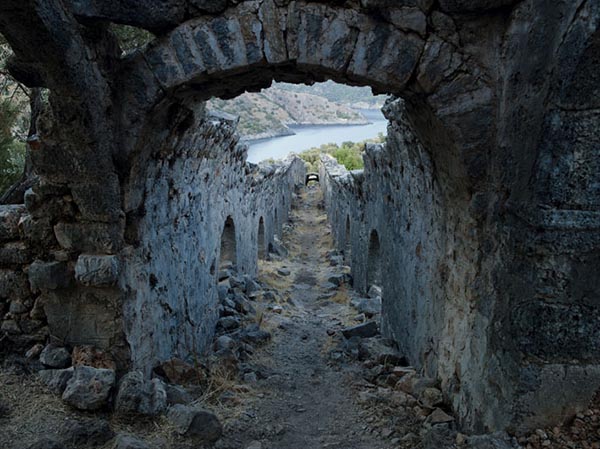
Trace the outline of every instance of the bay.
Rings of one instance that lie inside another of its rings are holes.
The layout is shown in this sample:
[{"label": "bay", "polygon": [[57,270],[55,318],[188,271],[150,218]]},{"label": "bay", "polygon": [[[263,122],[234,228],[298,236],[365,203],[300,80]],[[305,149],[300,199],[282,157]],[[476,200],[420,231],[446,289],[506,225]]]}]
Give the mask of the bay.
[{"label": "bay", "polygon": [[347,141],[357,142],[376,137],[381,133],[386,135],[388,123],[380,110],[359,110],[371,123],[366,125],[331,125],[309,126],[290,126],[296,135],[271,138],[249,143],[248,162],[256,163],[269,159],[283,159],[291,153],[299,153],[308,149],[330,143],[340,144]]}]

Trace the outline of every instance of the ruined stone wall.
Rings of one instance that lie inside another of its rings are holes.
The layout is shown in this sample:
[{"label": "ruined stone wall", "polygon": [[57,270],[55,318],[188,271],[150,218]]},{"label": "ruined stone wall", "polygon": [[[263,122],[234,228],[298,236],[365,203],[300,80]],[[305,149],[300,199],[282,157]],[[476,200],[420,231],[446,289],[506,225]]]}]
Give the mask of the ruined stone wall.
[{"label": "ruined stone wall", "polygon": [[[292,158],[277,165],[246,165],[246,147],[238,144],[234,123],[217,118],[206,118],[201,106],[196,112],[194,122],[180,139],[146,148],[150,156],[139,175],[144,181],[124,186],[125,204],[133,197],[142,197],[141,207],[128,217],[122,250],[101,252],[85,246],[86,238],[94,238],[94,244],[102,245],[102,234],[91,236],[83,234],[74,240],[66,240],[61,232],[65,218],[65,206],[74,203],[66,190],[62,192],[61,208],[56,207],[58,199],[41,201],[40,194],[48,187],[38,186],[26,194],[27,206],[2,206],[0,213],[0,257],[2,333],[10,349],[24,351],[34,343],[49,338],[68,345],[90,344],[110,352],[121,368],[132,366],[147,372],[159,362],[177,356],[184,359],[192,355],[202,355],[212,338],[217,318],[217,285],[222,231],[227,217],[234,220],[237,245],[236,264],[238,272],[252,276],[257,274],[259,220],[263,217],[265,248],[270,245],[286,220],[296,185],[302,185],[306,168],[300,159]],[[54,207],[55,218],[39,218],[41,204],[44,212]]]},{"label": "ruined stone wall", "polygon": [[[119,282],[121,289],[127,292],[124,307],[126,334],[135,368],[148,369],[160,361],[175,356],[183,358],[203,351],[211,341],[218,316],[217,278],[219,271],[221,237],[226,219],[230,216],[235,226],[236,256],[235,264],[239,273],[257,276],[259,220],[264,219],[266,247],[272,243],[287,215],[295,185],[302,183],[305,169],[302,160],[294,158],[278,165],[257,167],[246,165],[246,147],[238,144],[234,123],[209,118],[192,127],[172,150],[152,159],[145,169],[144,215],[137,224],[136,244],[126,250],[123,270]],[[279,222],[274,222],[277,209]]]},{"label": "ruined stone wall", "polygon": [[22,229],[26,226],[27,214],[26,208],[22,205],[2,205],[0,209],[0,335],[2,341],[1,348],[10,346],[22,350],[27,349],[36,342],[45,341],[48,334],[48,329],[45,325],[45,316],[40,306],[39,295],[32,291],[29,285],[28,276],[30,265],[33,261],[33,253],[30,243],[24,239]]},{"label": "ruined stone wall", "polygon": [[[383,268],[382,332],[396,341],[409,360],[427,375],[438,379],[463,426],[478,431],[502,428],[523,429],[566,419],[586,404],[600,385],[599,362],[593,341],[598,338],[596,311],[593,298],[597,298],[597,207],[594,195],[581,194],[588,202],[585,207],[571,211],[536,210],[503,211],[506,221],[497,220],[491,228],[481,224],[475,209],[440,185],[438,171],[419,139],[411,131],[402,101],[398,100],[386,106],[386,114],[390,121],[387,144],[367,146],[364,171],[349,173],[330,158],[323,158],[321,172],[326,206],[338,249],[345,251],[347,238],[351,240],[351,264],[354,286],[366,294],[370,233],[375,228],[381,241],[380,263]],[[569,155],[568,170],[553,171],[555,178],[578,177],[577,159]],[[596,147],[581,149],[580,157],[586,160],[595,155]],[[351,236],[346,235],[348,215],[351,223]],[[589,142],[575,144],[572,151]],[[556,193],[556,185],[547,190]],[[586,176],[586,182],[595,182]]]}]

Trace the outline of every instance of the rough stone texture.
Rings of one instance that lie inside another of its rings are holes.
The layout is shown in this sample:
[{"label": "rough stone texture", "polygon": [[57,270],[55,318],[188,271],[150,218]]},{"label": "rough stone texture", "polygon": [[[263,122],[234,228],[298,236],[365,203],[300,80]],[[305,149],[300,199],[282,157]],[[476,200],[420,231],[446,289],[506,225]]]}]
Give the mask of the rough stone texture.
[{"label": "rough stone texture", "polygon": [[167,393],[164,383],[158,379],[154,379],[150,380],[144,379],[143,373],[139,371],[131,371],[122,378],[119,383],[118,391],[115,402],[115,411],[122,413],[129,413],[153,416],[161,413],[166,409],[167,403]]},{"label": "rough stone texture", "polygon": [[40,355],[40,362],[46,366],[53,368],[66,368],[71,365],[71,356],[69,352],[66,348],[62,347],[58,347],[49,343],[42,351]]},{"label": "rough stone texture", "polygon": [[[232,125],[217,119],[207,119],[197,110],[197,126],[192,126],[168,153],[163,148],[164,156],[158,154],[142,168],[144,203],[135,206],[143,209],[146,215],[137,222],[135,240],[138,246],[129,248],[123,257],[123,268],[119,285],[132,292],[123,303],[127,337],[132,353],[134,366],[145,371],[176,354],[185,359],[193,348],[199,353],[209,347],[218,317],[218,301],[217,280],[221,258],[221,237],[226,219],[230,216],[235,227],[235,264],[239,273],[256,275],[257,267],[259,221],[263,218],[265,230],[264,240],[267,247],[280,232],[290,207],[294,186],[302,182],[305,165],[298,159],[292,159],[278,166],[252,167],[245,165],[246,147],[238,144]],[[137,188],[130,190],[131,197],[139,195]],[[127,205],[134,208],[133,200]]]},{"label": "rough stone texture", "polygon": [[68,404],[80,410],[97,410],[107,406],[109,396],[114,386],[115,380],[115,371],[106,369],[100,369],[84,366],[80,366],[74,369],[73,376],[69,380],[61,398]]},{"label": "rough stone texture", "polygon": [[115,284],[118,278],[119,266],[118,258],[115,256],[80,255],[75,266],[75,277],[82,285],[100,287],[111,286]]},{"label": "rough stone texture", "polygon": [[[50,109],[39,119],[39,138],[31,148],[32,162],[41,182],[26,195],[26,207],[0,208],[0,293],[1,329],[15,348],[30,346],[50,333],[70,343],[92,344],[110,351],[120,365],[147,370],[160,361],[202,352],[209,344],[216,320],[220,238],[227,216],[235,223],[236,263],[243,273],[255,273],[258,219],[263,215],[267,239],[274,243],[290,203],[293,180],[300,168],[293,163],[269,169],[243,165],[244,153],[232,132],[232,123],[203,116],[202,102],[214,95],[224,98],[269,85],[273,81],[308,82],[331,79],[403,97],[387,106],[390,128],[388,145],[368,148],[364,173],[348,174],[326,161],[322,176],[329,216],[341,251],[350,239],[354,285],[365,293],[371,283],[382,283],[382,329],[427,376],[438,379],[462,426],[473,431],[532,428],[566,419],[600,387],[600,355],[597,349],[600,245],[599,92],[599,2],[591,1],[553,2],[549,0],[406,0],[364,0],[351,2],[154,0],[114,2],[103,0],[40,1],[4,0],[0,6],[0,30],[15,52],[8,69],[26,85],[50,88]],[[155,41],[123,57],[106,22],[125,23],[156,32]],[[78,283],[69,279],[80,257],[116,256],[120,262],[118,274],[97,259],[96,266],[80,264]]]},{"label": "rough stone texture", "polygon": [[206,442],[213,442],[217,440],[221,437],[223,430],[222,426],[218,419],[212,412],[192,407],[177,404],[170,408],[167,416],[177,432],[182,435]]}]

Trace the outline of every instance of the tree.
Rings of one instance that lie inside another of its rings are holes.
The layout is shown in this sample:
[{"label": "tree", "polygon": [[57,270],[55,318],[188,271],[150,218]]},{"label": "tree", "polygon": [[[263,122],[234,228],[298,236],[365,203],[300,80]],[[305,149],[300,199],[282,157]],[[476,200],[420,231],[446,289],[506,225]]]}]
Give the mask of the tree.
[{"label": "tree", "polygon": [[12,54],[11,49],[4,37],[0,34],[0,196],[0,204],[13,203],[22,203],[25,192],[33,183],[31,164],[27,163],[28,157],[25,141],[27,137],[35,133],[35,120],[42,106],[42,94],[40,89],[28,89],[13,79],[6,69],[6,63]]}]

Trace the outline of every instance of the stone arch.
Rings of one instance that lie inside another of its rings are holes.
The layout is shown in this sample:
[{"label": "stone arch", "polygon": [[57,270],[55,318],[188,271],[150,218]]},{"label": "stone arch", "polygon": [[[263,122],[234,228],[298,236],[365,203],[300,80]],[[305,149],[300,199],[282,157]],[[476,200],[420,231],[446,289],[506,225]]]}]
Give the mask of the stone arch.
[{"label": "stone arch", "polygon": [[225,266],[228,262],[236,266],[237,262],[237,251],[236,230],[234,221],[232,217],[228,216],[225,221],[221,235],[220,258],[219,267]]},{"label": "stone arch", "polygon": [[267,243],[265,235],[265,228],[264,219],[261,215],[258,225],[257,237],[258,255],[258,259],[265,259],[267,256]]},{"label": "stone arch", "polygon": [[381,253],[381,244],[379,234],[374,228],[369,235],[367,269],[367,289],[374,285],[381,287],[382,280]]},{"label": "stone arch", "polygon": [[[411,305],[424,295],[417,289],[410,295],[403,284],[395,302],[383,302],[389,320],[398,323],[397,338],[417,363],[423,353],[436,355],[428,374],[438,376],[463,424],[475,430],[539,425],[533,418],[557,419],[567,399],[573,404],[589,399],[600,362],[598,352],[588,353],[579,365],[560,336],[564,336],[564,308],[595,307],[586,298],[598,296],[597,282],[588,295],[585,267],[594,266],[598,251],[598,203],[589,200],[589,186],[597,184],[595,166],[567,156],[556,171],[552,151],[587,141],[575,151],[596,162],[593,136],[597,126],[590,115],[597,109],[597,48],[597,2],[555,2],[547,8],[535,1],[494,0],[409,2],[412,6],[395,7],[379,1],[321,3],[285,2],[215,2],[223,6],[195,18],[187,1],[127,2],[128,8],[112,8],[110,1],[28,2],[5,0],[0,7],[0,30],[17,52],[10,69],[21,82],[52,89],[50,126],[42,127],[31,158],[44,186],[29,196],[28,209],[37,225],[58,241],[45,243],[42,258],[52,264],[57,248],[70,256],[69,266],[99,253],[120,259],[126,245],[150,251],[152,238],[150,230],[137,227],[140,217],[153,211],[143,205],[146,164],[153,152],[162,154],[165,168],[177,163],[165,142],[179,142],[203,117],[201,102],[212,96],[227,97],[268,86],[272,81],[309,82],[329,79],[353,85],[363,85],[404,98],[406,114],[396,114],[399,103],[390,105],[391,124],[390,152],[376,162],[377,187],[386,187],[382,171],[391,163],[388,179],[396,179],[400,201],[409,200],[405,210],[381,216],[391,224],[408,224],[380,230],[388,238],[403,243],[401,259],[395,261],[396,279],[409,279],[413,268],[432,275],[424,284],[426,301]],[[155,31],[159,36],[152,45],[121,58],[106,22],[126,23]],[[84,285],[56,294],[59,309],[86,299]],[[542,307],[556,326],[532,337],[530,318],[540,317]],[[126,291],[99,286],[106,297],[99,304],[119,304]],[[181,193],[164,182],[164,193],[155,204],[157,212]],[[547,401],[558,375],[567,391],[550,406]],[[592,324],[587,333],[572,337],[583,348],[594,348]],[[131,357],[139,367],[151,363],[152,350],[144,360],[133,345]],[[64,197],[72,197],[78,214],[52,214],[64,210]],[[139,289],[140,298],[155,290],[160,279],[151,277],[146,290]],[[379,197],[372,195],[382,204],[393,204],[393,188]],[[220,213],[210,230],[217,249]],[[202,336],[203,309],[197,308],[197,336]],[[426,245],[415,236],[425,233],[435,244]],[[236,151],[227,162],[243,160],[243,151]],[[577,182],[564,182],[558,177],[573,173]],[[581,284],[577,295],[561,285]],[[121,271],[126,275],[135,264],[128,259]],[[581,139],[580,126],[588,128],[590,139]],[[219,134],[209,119],[204,130]],[[179,311],[179,294],[170,304]],[[539,160],[537,178],[530,167]],[[495,290],[488,280],[508,288]],[[582,203],[572,204],[563,198],[577,198]],[[203,138],[187,135],[190,144]],[[401,327],[416,332],[403,336]],[[148,333],[137,332],[142,343]],[[582,191],[560,191],[575,186]]]}]

